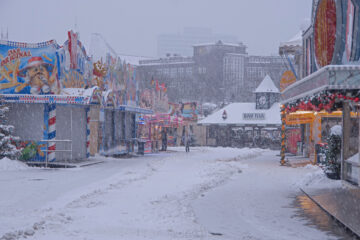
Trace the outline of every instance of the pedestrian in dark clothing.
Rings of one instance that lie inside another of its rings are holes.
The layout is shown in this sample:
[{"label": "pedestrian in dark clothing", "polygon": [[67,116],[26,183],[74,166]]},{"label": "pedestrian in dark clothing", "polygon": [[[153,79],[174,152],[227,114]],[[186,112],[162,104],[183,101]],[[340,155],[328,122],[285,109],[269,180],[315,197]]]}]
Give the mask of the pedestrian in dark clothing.
[{"label": "pedestrian in dark clothing", "polygon": [[183,140],[185,147],[186,152],[189,152],[190,150],[190,135],[187,133],[186,133],[183,138],[184,138]]},{"label": "pedestrian in dark clothing", "polygon": [[167,132],[165,128],[162,132],[162,150],[165,151],[167,150]]}]

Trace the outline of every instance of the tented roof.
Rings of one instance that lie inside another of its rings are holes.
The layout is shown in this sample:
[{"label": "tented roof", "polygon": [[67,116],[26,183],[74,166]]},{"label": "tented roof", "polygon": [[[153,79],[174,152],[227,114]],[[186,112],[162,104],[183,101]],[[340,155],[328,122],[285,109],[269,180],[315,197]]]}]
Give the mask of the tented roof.
[{"label": "tented roof", "polygon": [[270,76],[268,75],[265,76],[265,77],[256,89],[255,92],[256,93],[264,93],[268,92],[275,93],[280,93],[278,89],[275,85]]}]

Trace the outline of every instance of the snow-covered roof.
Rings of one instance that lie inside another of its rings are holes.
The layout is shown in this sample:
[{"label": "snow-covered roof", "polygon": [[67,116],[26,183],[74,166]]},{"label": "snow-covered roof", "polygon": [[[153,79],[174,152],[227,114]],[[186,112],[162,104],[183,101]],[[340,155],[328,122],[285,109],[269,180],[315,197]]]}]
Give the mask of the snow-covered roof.
[{"label": "snow-covered roof", "polygon": [[95,87],[85,89],[83,88],[63,88],[61,91],[61,95],[79,96],[90,97],[93,95],[94,91],[98,89],[99,88],[95,86]]},{"label": "snow-covered roof", "polygon": [[289,40],[285,42],[280,43],[280,47],[291,46],[302,46],[302,31],[299,31],[298,33]]},{"label": "snow-covered roof", "polygon": [[154,58],[142,56],[127,55],[123,54],[118,54],[118,55],[123,62],[125,59],[125,62],[130,64],[134,66],[139,66],[140,64],[138,63],[142,60],[150,60],[154,59]]},{"label": "snow-covered roof", "polygon": [[[206,125],[216,124],[223,125],[230,124],[243,126],[241,125],[281,125],[280,112],[280,103],[274,103],[270,109],[256,109],[256,103],[232,103],[198,122],[199,124]],[[226,111],[227,117],[224,121],[223,117],[224,110]]]},{"label": "snow-covered roof", "polygon": [[268,75],[265,76],[265,77],[256,89],[255,92],[256,93],[262,93],[269,92],[276,93],[280,93],[278,89],[275,85],[270,76]]}]

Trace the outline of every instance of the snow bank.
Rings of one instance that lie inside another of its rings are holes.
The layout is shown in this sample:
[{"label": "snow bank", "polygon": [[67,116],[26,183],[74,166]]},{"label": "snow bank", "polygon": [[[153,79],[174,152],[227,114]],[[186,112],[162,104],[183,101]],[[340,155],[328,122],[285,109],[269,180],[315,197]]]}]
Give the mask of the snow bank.
[{"label": "snow bank", "polygon": [[8,171],[21,170],[25,170],[29,168],[27,165],[17,160],[12,160],[6,157],[0,160],[0,171]]},{"label": "snow bank", "polygon": [[333,180],[328,178],[324,172],[324,170],[318,166],[309,164],[304,167],[303,168],[307,170],[311,170],[311,172],[309,172],[301,179],[297,183],[298,187],[303,188],[332,188],[341,187],[341,181],[339,180]]}]

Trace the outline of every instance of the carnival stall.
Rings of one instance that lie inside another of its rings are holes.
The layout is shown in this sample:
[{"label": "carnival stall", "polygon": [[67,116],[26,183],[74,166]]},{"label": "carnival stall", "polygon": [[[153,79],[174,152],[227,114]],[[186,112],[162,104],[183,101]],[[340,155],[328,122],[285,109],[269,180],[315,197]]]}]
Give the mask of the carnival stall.
[{"label": "carnival stall", "polygon": [[178,135],[178,130],[183,124],[183,117],[178,113],[178,108],[174,107],[174,104],[168,102],[167,90],[164,84],[159,84],[158,80],[152,80],[152,88],[143,90],[140,96],[140,107],[153,110],[155,114],[142,115],[143,124],[139,126],[138,136],[145,141],[145,152],[155,152],[160,150],[158,149],[163,149],[163,141],[166,141],[166,146],[178,146],[182,135]]},{"label": "carnival stall", "polygon": [[87,159],[92,154],[99,152],[105,155],[133,152],[136,144],[136,113],[152,113],[152,111],[139,108],[137,99],[138,93],[135,71],[130,65],[120,61],[120,59],[108,57],[105,63],[98,61],[94,63],[87,55],[84,47],[78,38],[78,34],[69,30],[67,41],[61,47],[53,40],[34,44],[5,41],[0,41],[0,96],[3,103],[9,105],[8,121],[15,127],[15,135],[20,136],[20,141],[16,143],[18,147],[23,149],[22,160],[34,163],[76,161]]},{"label": "carnival stall", "polygon": [[177,135],[181,137],[179,144],[183,145],[182,139],[187,131],[190,136],[191,145],[197,145],[202,146],[206,145],[206,127],[197,124],[200,114],[201,110],[199,104],[196,102],[187,102],[183,103],[178,104],[174,103],[169,103],[171,109],[170,114],[173,116],[180,116],[183,118],[183,122],[182,127],[177,129]]},{"label": "carnival stall", "polygon": [[[287,118],[291,115],[302,115],[297,112],[306,111],[313,112],[314,118],[308,125],[314,124],[312,132],[311,145],[321,144],[324,139],[324,135],[330,135],[329,130],[335,127],[341,131],[332,131],[330,140],[338,139],[336,144],[332,141],[332,149],[329,148],[325,163],[328,176],[342,179],[360,184],[359,146],[359,121],[358,116],[360,100],[360,79],[359,75],[360,51],[360,30],[356,27],[360,22],[360,18],[356,17],[360,14],[359,1],[343,0],[320,0],[313,3],[311,23],[310,27],[303,32],[303,56],[304,61],[303,72],[304,78],[287,87],[282,93],[282,131],[286,129]],[[281,165],[285,165],[285,134],[282,135]],[[309,155],[312,161],[317,162],[315,147],[309,147]],[[357,158],[357,162],[352,161]],[[323,114],[331,114],[326,116]]]},{"label": "carnival stall", "polygon": [[150,145],[151,147],[151,151],[159,151],[161,148],[163,139],[161,138],[164,130],[167,135],[167,146],[176,146],[178,140],[177,129],[182,125],[183,121],[182,117],[172,116],[168,114],[163,114],[160,113],[152,115],[145,115],[146,129],[148,132],[148,134],[142,136],[147,136],[148,140],[145,147],[145,152],[150,152]]},{"label": "carnival stall", "polygon": [[151,110],[139,107],[138,94],[138,80],[136,76],[136,69],[132,66],[123,61],[118,57],[107,54],[105,63],[100,60],[94,63],[94,72],[95,80],[93,83],[101,88],[102,92],[102,102],[99,114],[100,142],[100,153],[104,155],[119,155],[131,153],[136,151],[138,140],[136,135],[138,126],[136,119],[138,114],[152,114]]},{"label": "carnival stall", "polygon": [[[66,46],[61,47],[52,39],[51,41],[33,44],[5,41],[0,41],[0,55],[1,59],[0,76],[0,93],[4,103],[9,105],[8,122],[15,126],[15,133],[21,140],[16,144],[26,152],[22,157],[24,161],[44,161],[48,162],[86,159],[89,155],[88,143],[89,127],[88,113],[93,100],[92,95],[95,88],[85,89],[90,76],[85,74],[85,66],[89,60],[84,50],[77,40]],[[74,86],[83,86],[80,92],[76,93],[70,88]],[[66,55],[70,56],[66,62]],[[78,54],[74,55],[78,49]]]}]

